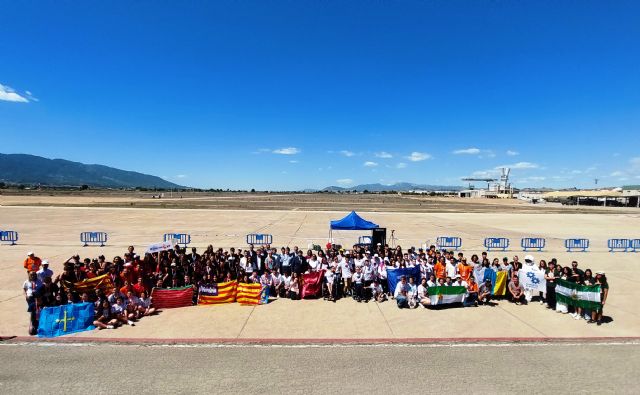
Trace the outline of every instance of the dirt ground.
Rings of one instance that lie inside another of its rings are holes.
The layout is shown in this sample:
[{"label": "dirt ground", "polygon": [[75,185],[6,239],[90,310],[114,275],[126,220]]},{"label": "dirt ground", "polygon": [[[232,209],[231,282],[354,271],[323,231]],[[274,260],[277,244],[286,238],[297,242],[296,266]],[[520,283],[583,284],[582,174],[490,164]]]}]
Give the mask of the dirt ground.
[{"label": "dirt ground", "polygon": [[[563,265],[577,259],[582,269],[606,270],[611,289],[604,313],[614,320],[600,327],[573,320],[570,316],[550,312],[540,305],[517,306],[501,301],[497,307],[439,310],[398,310],[393,302],[358,304],[350,300],[342,300],[335,304],[318,301],[295,302],[280,300],[266,306],[248,307],[232,305],[175,309],[141,320],[137,326],[110,331],[85,332],[82,336],[156,338],[360,338],[505,337],[561,337],[640,336],[640,315],[634,303],[639,297],[637,271],[639,254],[606,252],[607,238],[640,238],[640,212],[624,210],[603,213],[549,212],[542,210],[517,209],[524,204],[508,202],[472,203],[472,208],[458,212],[413,212],[398,204],[381,213],[383,205],[378,195],[371,203],[365,198],[359,204],[379,207],[379,210],[362,210],[359,214],[389,230],[395,230],[395,243],[406,247],[432,243],[437,236],[461,236],[464,254],[481,253],[483,237],[496,236],[511,238],[511,251],[490,253],[489,257],[524,255],[519,246],[520,237],[547,237],[546,252],[533,253],[536,259],[558,258]],[[323,195],[313,195],[312,210],[291,206],[281,210],[268,209],[272,202],[259,207],[255,196],[227,196],[226,200],[261,210],[231,209],[187,209],[88,207],[81,206],[134,203],[138,200],[129,196],[101,197],[90,196],[54,197],[35,196],[19,197],[3,195],[0,199],[0,229],[19,231],[20,239],[17,246],[0,245],[0,336],[27,335],[28,316],[21,286],[26,277],[22,264],[27,251],[33,250],[41,258],[48,259],[54,272],[60,272],[63,262],[75,253],[88,257],[121,255],[130,243],[143,252],[148,244],[159,241],[166,232],[186,232],[192,235],[192,246],[203,248],[210,244],[216,247],[246,247],[245,234],[257,232],[273,234],[275,246],[297,245],[305,249],[310,243],[323,244],[327,242],[329,220],[341,218],[352,209],[346,197],[335,197],[327,203]],[[81,231],[105,231],[110,235],[106,247],[82,247],[79,238]],[[563,247],[563,238],[584,237],[591,239],[592,247],[588,253],[566,253]],[[349,245],[357,240],[359,232],[334,232],[335,242]],[[395,198],[413,207],[419,199],[399,197]],[[472,212],[481,206],[485,212]],[[300,198],[287,195],[287,200]],[[498,204],[500,209],[488,208]]]}]

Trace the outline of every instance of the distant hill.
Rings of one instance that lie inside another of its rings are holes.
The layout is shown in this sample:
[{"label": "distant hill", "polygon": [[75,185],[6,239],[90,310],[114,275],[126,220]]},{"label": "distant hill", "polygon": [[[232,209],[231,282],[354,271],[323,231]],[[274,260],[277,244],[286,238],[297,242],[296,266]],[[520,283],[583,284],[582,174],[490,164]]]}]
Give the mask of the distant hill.
[{"label": "distant hill", "polygon": [[323,191],[335,192],[352,191],[362,192],[366,191],[373,192],[398,191],[403,192],[418,190],[423,191],[440,191],[444,190],[449,191],[456,191],[464,189],[460,186],[453,186],[431,185],[416,184],[404,182],[401,182],[390,185],[386,185],[378,183],[372,184],[363,184],[350,187],[329,186],[323,189]]},{"label": "distant hill", "polygon": [[37,184],[53,186],[77,186],[86,185],[94,187],[125,188],[143,187],[148,188],[180,188],[182,187],[158,177],[131,171],[127,171],[101,165],[91,164],[90,165],[61,159],[49,159],[37,156],[24,154],[0,154],[0,181],[17,184]]}]

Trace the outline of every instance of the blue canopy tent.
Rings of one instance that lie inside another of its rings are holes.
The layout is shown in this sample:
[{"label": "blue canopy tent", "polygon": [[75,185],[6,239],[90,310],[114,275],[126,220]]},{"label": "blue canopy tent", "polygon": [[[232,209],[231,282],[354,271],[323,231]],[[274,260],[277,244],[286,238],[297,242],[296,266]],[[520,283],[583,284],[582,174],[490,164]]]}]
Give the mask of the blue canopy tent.
[{"label": "blue canopy tent", "polygon": [[361,217],[354,211],[353,211],[343,218],[338,220],[334,220],[330,221],[330,240],[333,240],[332,235],[333,230],[370,230],[378,228],[380,226],[372,222],[366,220]]}]

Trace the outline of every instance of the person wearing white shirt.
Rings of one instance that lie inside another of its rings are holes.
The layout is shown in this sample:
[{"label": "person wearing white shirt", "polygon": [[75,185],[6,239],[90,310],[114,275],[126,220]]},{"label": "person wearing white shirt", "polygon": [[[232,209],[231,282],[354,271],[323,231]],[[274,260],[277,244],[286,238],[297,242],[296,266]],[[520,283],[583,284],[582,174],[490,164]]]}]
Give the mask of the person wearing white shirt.
[{"label": "person wearing white shirt", "polygon": [[344,283],[343,288],[343,295],[347,295],[351,294],[352,274],[351,266],[347,259],[343,258],[339,264],[339,270]]},{"label": "person wearing white shirt", "polygon": [[326,270],[325,272],[326,286],[328,293],[329,297],[328,300],[331,301],[336,302],[336,298],[334,285],[335,277],[336,277],[335,273],[335,269],[333,266],[330,270]]},{"label": "person wearing white shirt", "polygon": [[49,277],[53,279],[54,272],[50,269],[49,268],[49,263],[47,260],[43,260],[42,263],[41,267],[37,272],[37,277],[40,282],[44,282],[45,277]]},{"label": "person wearing white shirt", "polygon": [[384,292],[382,287],[378,281],[374,280],[370,287],[373,298],[376,302],[382,302],[386,300],[387,298],[386,294]]},{"label": "person wearing white shirt", "polygon": [[279,298],[283,292],[284,287],[283,286],[283,276],[280,274],[278,269],[275,269],[272,278],[274,293],[274,297]]},{"label": "person wearing white shirt", "polygon": [[417,290],[417,298],[420,304],[421,304],[425,307],[429,306],[430,304],[430,300],[428,296],[428,288],[429,286],[427,281],[426,278],[422,278],[421,283],[418,287]]},{"label": "person wearing white shirt", "polygon": [[414,308],[417,307],[417,298],[418,292],[414,277],[409,277],[409,290],[407,293],[407,298],[408,304],[410,308]]},{"label": "person wearing white shirt", "polygon": [[451,261],[446,261],[446,269],[447,277],[454,278],[456,277],[456,269],[455,265],[452,264]]},{"label": "person wearing white shirt", "polygon": [[396,300],[398,308],[408,308],[408,301],[407,296],[410,289],[409,284],[408,284],[405,276],[401,276],[400,281],[396,285],[394,293],[394,297]]}]

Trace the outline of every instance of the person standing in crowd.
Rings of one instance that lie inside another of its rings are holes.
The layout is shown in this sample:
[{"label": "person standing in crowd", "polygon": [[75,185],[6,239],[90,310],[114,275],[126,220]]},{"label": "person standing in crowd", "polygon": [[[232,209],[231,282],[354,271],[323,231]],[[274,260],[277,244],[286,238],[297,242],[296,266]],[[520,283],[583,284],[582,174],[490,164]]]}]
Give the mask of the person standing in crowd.
[{"label": "person standing in crowd", "polygon": [[50,269],[49,268],[49,264],[48,260],[42,260],[40,269],[37,271],[37,275],[38,279],[42,282],[44,282],[44,279],[47,277],[53,278],[54,274],[54,272]]},{"label": "person standing in crowd", "polygon": [[[354,298],[359,304],[364,298],[363,290],[364,284],[364,277],[361,266],[356,266],[356,272],[352,275],[352,280],[354,287],[355,293]],[[369,302],[366,299],[365,302]]]},{"label": "person standing in crowd", "polygon": [[40,268],[42,262],[40,258],[36,256],[34,252],[30,251],[27,253],[27,257],[25,260],[23,264],[24,269],[28,272],[38,272]]},{"label": "person standing in crowd", "polygon": [[591,323],[596,322],[599,327],[602,323],[603,313],[603,309],[608,296],[609,291],[609,287],[606,276],[604,271],[597,271],[595,279],[595,284],[600,286],[600,303],[601,305],[599,309],[592,312],[592,318],[589,322]]},{"label": "person standing in crowd", "polygon": [[546,287],[547,289],[546,296],[546,300],[547,308],[554,310],[556,309],[556,302],[555,285],[556,287],[555,279],[560,276],[558,270],[557,272],[556,261],[554,257],[549,263],[545,272]]}]

